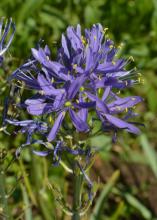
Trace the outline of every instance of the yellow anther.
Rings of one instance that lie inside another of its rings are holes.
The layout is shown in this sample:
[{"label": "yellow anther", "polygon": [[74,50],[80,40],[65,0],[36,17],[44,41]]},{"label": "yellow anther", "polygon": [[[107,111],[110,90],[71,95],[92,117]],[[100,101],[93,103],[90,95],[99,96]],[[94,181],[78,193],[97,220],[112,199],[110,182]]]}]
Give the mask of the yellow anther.
[{"label": "yellow anther", "polygon": [[98,37],[94,36],[94,40],[98,39],[96,38]]},{"label": "yellow anther", "polygon": [[108,29],[107,27],[103,29],[103,31],[105,34],[107,30],[108,32],[109,27]]},{"label": "yellow anther", "polygon": [[130,56],[129,59],[130,60],[134,62],[134,60],[133,56]]},{"label": "yellow anther", "polygon": [[69,101],[68,100],[65,104],[66,107],[70,107],[71,106],[71,102]]},{"label": "yellow anther", "polygon": [[128,108],[125,108],[125,112],[128,112]]},{"label": "yellow anther", "polygon": [[81,92],[84,91],[84,87],[80,87],[80,90]]},{"label": "yellow anther", "polygon": [[73,137],[69,135],[65,136],[66,139],[73,139]]},{"label": "yellow anther", "polygon": [[115,46],[112,45],[110,45],[109,48],[111,49]]},{"label": "yellow anther", "polygon": [[21,83],[21,81],[19,80],[16,81],[19,83]]},{"label": "yellow anther", "polygon": [[53,120],[51,115],[49,118],[49,119],[50,124]]},{"label": "yellow anther", "polygon": [[115,65],[117,63],[114,61],[112,61],[112,64]]},{"label": "yellow anther", "polygon": [[145,82],[143,78],[141,78],[141,84],[144,84]]},{"label": "yellow anther", "polygon": [[101,92],[101,88],[98,89],[98,93],[100,96]]},{"label": "yellow anther", "polygon": [[54,82],[54,78],[52,76],[51,82],[53,83]]},{"label": "yellow anther", "polygon": [[142,74],[141,73],[137,73],[138,76],[142,76]]},{"label": "yellow anther", "polygon": [[122,93],[121,92],[120,89],[117,93],[118,94]]},{"label": "yellow anther", "polygon": [[141,83],[141,77],[138,77],[138,82]]},{"label": "yellow anther", "polygon": [[84,45],[86,44],[86,38],[83,36],[81,36],[81,40]]},{"label": "yellow anther", "polygon": [[77,68],[77,64],[73,64],[73,69],[76,69]]},{"label": "yellow anther", "polygon": [[118,45],[119,50],[120,49],[125,45],[122,43]]}]

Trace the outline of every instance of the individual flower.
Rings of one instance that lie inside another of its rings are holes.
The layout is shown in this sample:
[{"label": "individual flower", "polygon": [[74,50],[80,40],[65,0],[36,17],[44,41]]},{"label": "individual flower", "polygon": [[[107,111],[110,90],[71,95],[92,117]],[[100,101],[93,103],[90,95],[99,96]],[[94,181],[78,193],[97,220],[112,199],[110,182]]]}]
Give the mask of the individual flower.
[{"label": "individual flower", "polygon": [[33,120],[25,120],[21,121],[9,119],[5,119],[5,122],[12,125],[16,126],[21,127],[18,131],[18,132],[26,135],[26,142],[23,144],[21,146],[16,152],[17,157],[18,156],[22,148],[29,145],[36,143],[46,145],[44,141],[43,140],[35,139],[33,137],[34,134],[40,134],[44,136],[45,136],[46,133],[48,129],[48,127],[46,123],[41,121]]},{"label": "individual flower", "polygon": [[[79,147],[78,147],[75,149],[71,149],[70,147],[66,146],[66,143],[62,141],[61,142],[60,140],[55,143],[55,146],[51,144],[52,145],[49,145],[47,150],[45,151],[38,151],[33,149],[33,153],[39,156],[45,157],[51,155],[53,155],[53,165],[57,166],[59,163],[63,154],[66,152],[67,152],[72,155],[75,156],[85,156],[87,161],[91,156],[91,153],[89,148],[85,149],[83,149]],[[46,146],[46,143],[45,144]]]},{"label": "individual flower", "polygon": [[92,94],[88,92],[86,93],[89,99],[96,102],[96,111],[99,118],[102,122],[104,127],[110,128],[110,130],[125,129],[129,132],[131,133],[138,134],[140,133],[140,131],[136,126],[131,123],[127,122],[124,118],[122,119],[120,119],[114,116],[115,115],[119,113],[123,112],[139,103],[140,102],[142,101],[142,98],[138,96],[132,96],[124,98],[120,98],[116,95],[114,93],[110,92],[110,97],[114,98],[113,99],[112,101],[108,103],[107,97],[106,90],[103,95],[102,99],[99,99],[98,96]]}]

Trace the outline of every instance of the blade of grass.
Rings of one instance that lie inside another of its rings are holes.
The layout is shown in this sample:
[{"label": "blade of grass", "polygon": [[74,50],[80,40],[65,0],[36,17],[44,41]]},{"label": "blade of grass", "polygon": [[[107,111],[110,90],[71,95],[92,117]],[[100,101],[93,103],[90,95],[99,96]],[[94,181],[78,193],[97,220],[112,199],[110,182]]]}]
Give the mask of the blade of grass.
[{"label": "blade of grass", "polygon": [[140,212],[144,219],[148,219],[148,220],[152,219],[152,215],[150,211],[136,198],[130,194],[129,193],[125,193],[125,196],[126,200],[129,204]]},{"label": "blade of grass", "polygon": [[115,210],[113,214],[109,219],[110,220],[118,220],[120,216],[121,217],[123,214],[124,216],[126,206],[124,202],[125,201],[121,201],[118,205],[117,209]]},{"label": "blade of grass", "polygon": [[28,195],[24,186],[21,184],[21,186],[23,197],[25,208],[24,212],[25,214],[25,220],[33,220],[32,215],[31,205],[29,201]]},{"label": "blade of grass", "polygon": [[115,186],[116,182],[117,181],[120,174],[121,173],[117,170],[118,171],[115,171],[107,183],[104,187],[102,192],[101,192],[100,196],[97,201],[92,215],[91,216],[90,220],[96,220],[100,219],[101,215],[103,211],[104,204],[106,200],[107,199],[109,194],[114,186]]},{"label": "blade of grass", "polygon": [[22,159],[20,159],[19,162],[21,171],[22,171],[23,176],[25,185],[29,195],[33,204],[37,205],[37,202],[34,194],[32,190],[31,185],[29,181],[29,179],[26,172],[23,164]]},{"label": "blade of grass", "polygon": [[149,142],[147,136],[144,134],[143,133],[140,137],[140,142],[147,159],[150,166],[156,177],[157,177],[157,155],[155,151]]},{"label": "blade of grass", "polygon": [[[31,152],[32,164],[32,176],[34,173],[37,175],[33,176],[33,181],[35,189],[36,199],[38,203],[38,207],[40,208],[42,215],[45,220],[49,220],[54,219],[53,210],[53,205],[46,195],[46,192],[44,188],[42,188],[43,186],[43,181],[47,181],[43,178],[44,173],[43,175],[44,168],[45,168],[42,163],[39,163],[39,158],[35,158],[37,157],[32,153]],[[50,203],[51,205],[51,210],[50,207]],[[48,171],[46,170],[45,170],[46,172]]]}]

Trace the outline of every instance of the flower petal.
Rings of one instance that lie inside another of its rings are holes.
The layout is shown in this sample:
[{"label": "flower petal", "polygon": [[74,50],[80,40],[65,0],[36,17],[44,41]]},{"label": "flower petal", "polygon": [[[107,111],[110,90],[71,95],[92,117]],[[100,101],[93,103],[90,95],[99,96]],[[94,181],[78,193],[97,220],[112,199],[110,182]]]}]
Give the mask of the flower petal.
[{"label": "flower petal", "polygon": [[88,92],[86,92],[87,95],[90,100],[95,101],[96,101],[96,106],[98,111],[100,111],[104,113],[108,113],[109,111],[109,110],[106,104],[96,96]]},{"label": "flower petal", "polygon": [[111,103],[109,105],[108,103],[108,108],[109,108],[111,112],[121,112],[125,110],[127,108],[133,107],[134,106],[143,100],[141,97],[137,96],[131,96],[129,97],[123,98],[119,98]]},{"label": "flower petal", "polygon": [[60,129],[62,122],[65,116],[65,113],[67,112],[64,111],[60,113],[57,118],[49,134],[48,135],[47,139],[49,140],[47,141],[53,141],[55,138],[59,129]]},{"label": "flower petal", "polygon": [[38,74],[38,80],[37,78],[39,85],[40,85],[42,90],[43,90],[45,95],[51,95],[49,96],[53,95],[55,96],[60,94],[61,92],[64,93],[64,90],[59,89],[55,89],[52,85],[42,74]]},{"label": "flower petal", "polygon": [[79,90],[82,85],[83,87],[83,84],[87,78],[87,74],[84,74],[78,77],[74,80],[72,81],[68,91],[68,99],[70,99],[74,98],[77,93]]},{"label": "flower petal", "polygon": [[32,152],[38,156],[42,156],[43,157],[47,156],[51,153],[53,152],[51,151],[40,151],[32,150],[34,151]]},{"label": "flower petal", "polygon": [[32,115],[40,115],[45,114],[52,111],[54,108],[53,104],[41,103],[39,104],[32,104],[27,106],[27,111]]},{"label": "flower petal", "polygon": [[72,109],[69,109],[69,113],[72,121],[74,125],[79,132],[85,132],[89,131],[89,128],[86,122],[81,119]]},{"label": "flower petal", "polygon": [[112,124],[117,127],[122,129],[126,129],[127,131],[131,133],[138,134],[140,133],[140,130],[135,126],[134,125],[124,121],[116,117],[112,116],[108,114],[105,114],[106,119]]}]

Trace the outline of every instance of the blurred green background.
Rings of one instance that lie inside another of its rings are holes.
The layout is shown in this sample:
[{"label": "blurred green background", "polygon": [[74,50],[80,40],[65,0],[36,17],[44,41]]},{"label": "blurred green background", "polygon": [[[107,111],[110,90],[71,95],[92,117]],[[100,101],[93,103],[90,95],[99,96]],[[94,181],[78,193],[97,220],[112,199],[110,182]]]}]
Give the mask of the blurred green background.
[{"label": "blurred green background", "polygon": [[[89,27],[94,23],[100,23],[105,27],[109,28],[108,34],[110,38],[114,40],[117,46],[121,43],[123,43],[121,54],[126,57],[133,56],[135,61],[135,65],[143,75],[145,82],[143,85],[137,85],[129,90],[127,94],[138,95],[144,97],[144,102],[136,108],[140,114],[140,121],[146,125],[142,130],[142,135],[137,137],[123,133],[119,135],[118,141],[115,145],[111,145],[110,137],[105,136],[94,139],[92,145],[101,145],[104,149],[97,157],[90,175],[93,180],[97,183],[98,192],[91,209],[93,210],[101,194],[102,190],[106,191],[99,220],[136,220],[149,219],[153,220],[157,219],[157,132],[157,42],[157,0],[61,0],[0,0],[0,17],[12,17],[16,24],[16,33],[9,51],[7,52],[3,70],[0,70],[1,102],[1,110],[8,87],[7,88],[6,77],[29,57],[30,53],[30,48],[34,47],[42,37],[54,53],[59,45],[61,33],[64,32],[68,25],[75,25],[80,23],[82,27]],[[71,190],[71,176],[67,175],[60,166],[55,168],[51,166],[51,162],[33,155],[28,150],[24,150],[20,159],[13,161],[5,173],[6,177],[6,190],[10,196],[8,199],[9,207],[12,219],[39,220],[67,220],[71,218],[64,215],[59,205],[56,205],[55,198],[60,196],[60,193],[53,192],[48,188],[47,177],[52,184],[58,186],[68,202],[71,202],[72,191]],[[10,137],[1,132],[0,137],[1,158],[0,167],[2,169],[6,168],[14,156],[15,151],[22,141],[22,136],[13,136]],[[120,176],[117,181],[113,181],[116,169],[120,170]],[[0,219],[6,219],[3,215],[3,211],[0,207]],[[89,210],[83,219],[90,219]],[[107,191],[108,187],[111,189]]]}]

